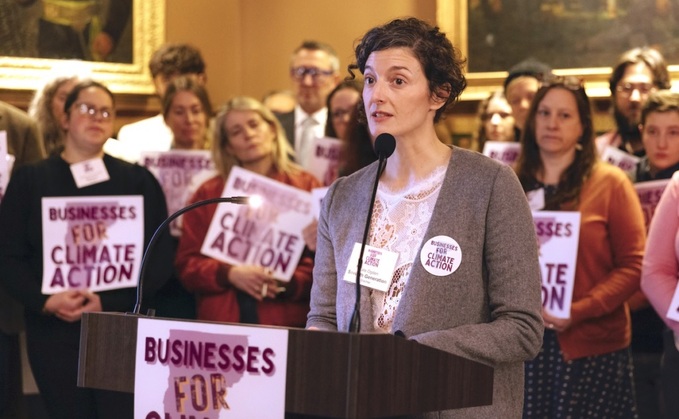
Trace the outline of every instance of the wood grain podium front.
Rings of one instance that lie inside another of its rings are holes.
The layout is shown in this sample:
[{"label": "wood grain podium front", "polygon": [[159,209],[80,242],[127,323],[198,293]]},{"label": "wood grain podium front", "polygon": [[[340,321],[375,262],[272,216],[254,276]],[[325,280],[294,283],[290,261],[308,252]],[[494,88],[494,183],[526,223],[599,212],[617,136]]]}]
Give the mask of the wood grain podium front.
[{"label": "wood grain podium front", "polygon": [[[343,418],[367,418],[403,415],[492,404],[493,368],[440,350],[392,335],[378,334],[353,334],[333,332],[311,331],[289,328],[286,394],[286,413]],[[138,316],[116,313],[86,313],[83,317],[81,333],[78,386],[134,393],[135,373],[135,359]]]}]

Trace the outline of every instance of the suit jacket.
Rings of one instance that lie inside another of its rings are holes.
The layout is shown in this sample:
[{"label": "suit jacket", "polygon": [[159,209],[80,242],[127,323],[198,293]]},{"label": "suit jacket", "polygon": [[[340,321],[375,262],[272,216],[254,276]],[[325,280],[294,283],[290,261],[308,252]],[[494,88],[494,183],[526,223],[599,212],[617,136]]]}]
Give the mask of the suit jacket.
[{"label": "suit jacket", "polygon": [[[4,102],[0,102],[0,131],[7,131],[8,153],[15,156],[13,171],[26,164],[42,160],[45,156],[45,151],[37,125],[28,115],[17,108]],[[21,305],[9,296],[1,285],[3,280],[0,275],[0,331],[7,334],[15,334],[23,329],[23,311]]]},{"label": "suit jacket", "polygon": [[[511,169],[479,154],[455,147],[423,243],[438,235],[453,237],[461,247],[461,262],[459,268],[449,276],[439,277],[428,273],[416,257],[412,270],[394,318],[393,329],[418,342],[490,365],[495,368],[493,404],[489,406],[432,413],[434,417],[501,418],[522,417],[524,361],[534,358],[542,344],[543,325],[541,316],[540,275],[536,237],[531,213],[521,186]],[[323,202],[318,228],[318,239],[310,310],[307,325],[327,330],[347,331],[355,299],[355,285],[341,280],[354,245],[361,242],[365,224],[356,221],[356,214],[367,211],[377,167],[375,163],[345,178],[341,178],[332,185]],[[361,295],[360,309],[364,332],[373,331],[371,299],[367,289]]]}]

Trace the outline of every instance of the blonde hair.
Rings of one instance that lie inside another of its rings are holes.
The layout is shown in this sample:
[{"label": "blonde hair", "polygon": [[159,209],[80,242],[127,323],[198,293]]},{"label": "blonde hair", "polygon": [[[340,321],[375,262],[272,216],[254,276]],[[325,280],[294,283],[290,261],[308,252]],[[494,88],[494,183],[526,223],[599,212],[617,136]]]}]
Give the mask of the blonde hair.
[{"label": "blonde hair", "polygon": [[48,155],[57,154],[62,150],[65,136],[65,131],[61,125],[61,121],[58,121],[52,111],[52,102],[59,88],[66,82],[79,80],[78,76],[60,76],[46,82],[43,87],[36,91],[32,99],[28,109],[28,113],[37,123],[43,138],[43,142]]},{"label": "blonde hair", "polygon": [[272,150],[272,156],[273,164],[279,172],[288,173],[293,173],[300,170],[299,166],[293,163],[290,157],[294,152],[279,121],[270,110],[257,100],[250,97],[241,96],[232,98],[219,111],[215,120],[215,130],[212,148],[213,159],[217,170],[222,177],[227,178],[233,166],[239,166],[240,163],[235,156],[227,151],[226,146],[229,140],[228,134],[225,128],[225,122],[229,113],[233,111],[250,111],[258,113],[261,117],[273,130],[275,135],[274,140],[274,146]]}]

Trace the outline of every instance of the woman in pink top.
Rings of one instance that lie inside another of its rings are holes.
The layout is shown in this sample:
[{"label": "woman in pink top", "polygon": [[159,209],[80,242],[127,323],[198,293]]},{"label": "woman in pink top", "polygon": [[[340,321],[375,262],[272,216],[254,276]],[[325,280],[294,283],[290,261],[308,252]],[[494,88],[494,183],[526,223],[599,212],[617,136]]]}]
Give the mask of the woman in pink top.
[{"label": "woman in pink top", "polygon": [[668,318],[667,314],[678,283],[679,261],[679,172],[675,172],[670,182],[667,186],[658,204],[650,226],[642,268],[641,287],[646,296],[660,316],[671,330],[666,331],[664,354],[661,369],[661,379],[664,395],[665,417],[679,417],[679,401],[676,396],[679,392],[679,322]]}]

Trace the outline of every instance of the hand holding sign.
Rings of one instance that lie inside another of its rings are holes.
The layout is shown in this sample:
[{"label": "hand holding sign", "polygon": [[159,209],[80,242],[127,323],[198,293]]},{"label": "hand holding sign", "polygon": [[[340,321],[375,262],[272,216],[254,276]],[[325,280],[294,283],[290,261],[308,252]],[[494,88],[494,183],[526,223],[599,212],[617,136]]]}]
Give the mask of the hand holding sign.
[{"label": "hand holding sign", "polygon": [[566,330],[570,327],[571,323],[572,322],[570,318],[561,318],[550,315],[549,312],[543,309],[542,312],[543,321],[545,328],[553,330],[558,332],[562,332]]},{"label": "hand holding sign", "polygon": [[258,301],[262,301],[264,297],[269,298],[275,298],[277,294],[277,284],[272,275],[271,270],[263,268],[259,266],[249,265],[241,265],[239,266],[234,266],[229,270],[229,274],[227,279],[229,284],[253,297]]}]

